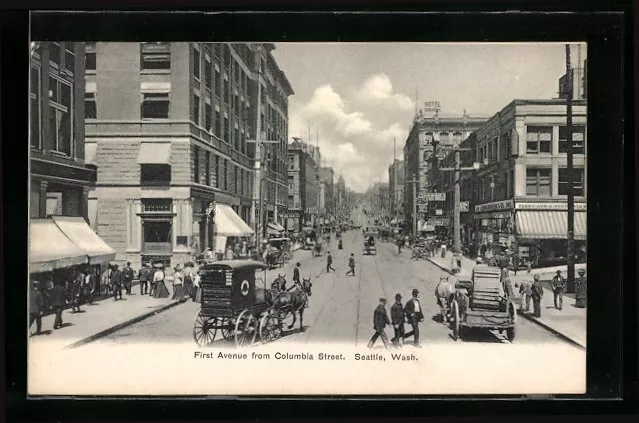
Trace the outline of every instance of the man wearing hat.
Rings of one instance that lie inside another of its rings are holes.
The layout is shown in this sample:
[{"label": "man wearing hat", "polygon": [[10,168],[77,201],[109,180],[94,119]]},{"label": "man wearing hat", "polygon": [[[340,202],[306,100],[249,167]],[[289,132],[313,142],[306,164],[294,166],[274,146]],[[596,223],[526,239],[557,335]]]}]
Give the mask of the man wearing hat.
[{"label": "man wearing hat", "polygon": [[300,271],[301,263],[299,262],[297,262],[293,274],[293,282],[296,284],[300,284]]},{"label": "man wearing hat", "polygon": [[368,348],[372,348],[374,345],[378,337],[381,337],[385,347],[387,350],[389,348],[389,344],[388,339],[385,333],[385,326],[390,323],[385,306],[386,304],[386,299],[382,297],[378,306],[374,312],[374,320],[373,320],[375,332],[368,344]]},{"label": "man wearing hat", "polygon": [[531,294],[533,302],[534,312],[534,317],[538,318],[541,317],[541,307],[540,303],[543,296],[544,291],[538,274],[535,274],[533,283],[531,289]]},{"label": "man wearing hat", "polygon": [[414,335],[414,345],[417,347],[421,347],[419,340],[419,322],[423,321],[424,316],[421,307],[419,300],[419,291],[416,289],[412,289],[412,297],[406,304],[405,309],[405,313],[407,320],[412,326],[412,331],[406,334],[405,334],[404,338],[407,338]]},{"label": "man wearing hat", "polygon": [[395,294],[395,303],[391,307],[391,319],[394,330],[394,338],[391,340],[394,345],[399,346],[403,346],[404,330],[404,308],[402,304],[402,298],[400,293]]},{"label": "man wearing hat", "polygon": [[527,313],[529,312],[531,296],[532,294],[532,283],[526,279],[522,279],[520,287],[519,292],[521,296],[521,306],[520,310],[521,310]]},{"label": "man wearing hat", "polygon": [[31,285],[31,289],[29,295],[29,305],[30,319],[29,330],[35,321],[36,324],[36,335],[40,335],[42,326],[43,298],[39,288],[39,281],[33,281]]},{"label": "man wearing hat", "polygon": [[575,279],[575,287],[576,301],[575,306],[579,308],[585,308],[587,303],[587,282],[585,274],[585,269],[581,268],[578,271],[578,278]]},{"label": "man wearing hat", "polygon": [[134,272],[132,268],[131,267],[131,263],[127,262],[125,267],[123,268],[122,272],[124,280],[124,284],[127,295],[130,295],[131,293],[132,284],[134,276]]},{"label": "man wearing hat", "polygon": [[122,286],[124,278],[122,273],[119,269],[117,264],[113,265],[113,270],[111,276],[111,281],[113,288],[114,296],[114,300],[118,301],[118,295],[120,300],[122,298]]},{"label": "man wearing hat", "polygon": [[150,275],[149,263],[145,263],[144,262],[138,273],[138,275],[140,283],[140,294],[142,295],[146,295],[148,291],[148,282]]},{"label": "man wearing hat", "polygon": [[556,274],[553,278],[552,283],[553,292],[554,296],[554,305],[556,309],[561,310],[563,305],[563,296],[565,288],[565,280],[562,276],[560,270],[557,270]]}]

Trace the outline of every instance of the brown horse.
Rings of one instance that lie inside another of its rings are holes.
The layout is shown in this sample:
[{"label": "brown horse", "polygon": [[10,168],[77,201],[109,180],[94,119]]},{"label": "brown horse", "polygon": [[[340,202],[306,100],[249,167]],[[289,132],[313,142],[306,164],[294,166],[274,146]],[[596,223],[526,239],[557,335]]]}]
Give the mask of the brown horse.
[{"label": "brown horse", "polygon": [[290,313],[293,315],[293,321],[287,329],[292,329],[296,322],[296,314],[300,314],[300,331],[304,332],[305,330],[303,326],[303,314],[308,302],[308,298],[311,294],[312,283],[310,279],[303,279],[301,286],[296,285],[294,290],[281,292],[272,298],[272,307],[282,315],[285,316]]}]

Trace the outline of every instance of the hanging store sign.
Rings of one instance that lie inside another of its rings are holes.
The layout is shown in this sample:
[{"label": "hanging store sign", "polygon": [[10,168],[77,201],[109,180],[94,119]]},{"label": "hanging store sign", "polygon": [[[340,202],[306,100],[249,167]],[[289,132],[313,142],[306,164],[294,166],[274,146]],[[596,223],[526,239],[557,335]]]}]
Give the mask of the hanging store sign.
[{"label": "hanging store sign", "polygon": [[445,201],[446,199],[446,193],[423,193],[417,198],[422,199],[428,201]]},{"label": "hanging store sign", "polygon": [[441,218],[428,218],[427,223],[427,225],[438,226],[448,226],[449,224],[449,220],[446,216]]},{"label": "hanging store sign", "polygon": [[[522,203],[516,203],[515,208],[518,210],[567,210],[567,202],[555,203],[542,203],[536,202],[534,203],[530,202],[526,202]],[[574,203],[574,210],[579,211],[587,211],[587,203]]]},{"label": "hanging store sign", "polygon": [[469,202],[467,201],[463,201],[459,203],[460,208],[460,212],[468,212],[469,210]]},{"label": "hanging store sign", "polygon": [[481,213],[482,212],[495,211],[512,209],[514,206],[514,200],[505,200],[496,202],[483,204],[475,206],[475,212]]}]

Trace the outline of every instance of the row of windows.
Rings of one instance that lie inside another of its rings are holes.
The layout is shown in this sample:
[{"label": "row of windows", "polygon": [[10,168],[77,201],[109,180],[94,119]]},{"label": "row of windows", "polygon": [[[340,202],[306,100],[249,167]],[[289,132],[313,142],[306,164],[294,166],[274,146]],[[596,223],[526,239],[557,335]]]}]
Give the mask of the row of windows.
[{"label": "row of windows", "polygon": [[[526,178],[526,195],[531,196],[551,196],[551,181],[552,169],[546,168],[535,168],[533,169],[527,169]],[[585,174],[584,169],[573,169],[573,192],[575,196],[584,196],[584,182]],[[568,182],[569,172],[567,168],[558,168],[558,195],[568,195],[569,191],[568,186]]]},{"label": "row of windows", "polygon": [[[48,88],[48,101],[47,108],[48,116],[47,129],[52,142],[51,149],[72,156],[73,132],[73,83],[49,73]],[[32,148],[42,149],[42,118],[43,108],[41,104],[41,66],[31,66],[30,85],[30,144]]]},{"label": "row of windows", "polygon": [[[204,151],[204,175],[201,171],[200,160],[200,147],[193,147],[194,166],[193,179],[194,182],[216,187],[228,191],[232,189],[229,183],[229,176],[234,175],[233,182],[232,192],[244,196],[250,196],[252,183],[251,182],[251,172],[234,165],[228,160],[212,154],[208,151]],[[215,175],[215,179],[211,180],[211,168],[214,164]]]}]

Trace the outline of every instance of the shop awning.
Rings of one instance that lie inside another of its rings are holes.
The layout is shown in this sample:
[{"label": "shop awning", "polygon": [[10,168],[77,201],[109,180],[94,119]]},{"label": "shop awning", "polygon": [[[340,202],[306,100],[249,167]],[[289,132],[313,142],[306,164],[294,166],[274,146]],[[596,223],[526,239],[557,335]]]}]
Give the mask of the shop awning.
[{"label": "shop awning", "polygon": [[285,228],[278,224],[277,222],[272,221],[267,224],[268,228],[273,230],[277,232],[281,232],[285,231]]},{"label": "shop awning", "polygon": [[137,164],[170,164],[171,143],[148,143],[141,143],[140,149],[137,160]]},{"label": "shop awning", "polygon": [[[520,238],[537,239],[567,239],[567,212],[563,211],[516,211],[516,224],[517,232]],[[574,239],[579,240],[586,240],[587,224],[587,213],[583,211],[579,211],[574,213]]]},{"label": "shop awning", "polygon": [[230,206],[223,204],[216,204],[215,217],[215,235],[220,236],[245,237],[253,235],[254,231],[240,218]]},{"label": "shop awning", "polygon": [[29,273],[35,273],[44,272],[76,265],[80,265],[88,263],[88,257],[84,251],[63,233],[59,226],[51,219],[31,219],[30,223],[29,268]]},{"label": "shop awning", "polygon": [[89,264],[96,264],[108,262],[115,259],[116,252],[99,237],[91,228],[82,217],[53,216],[53,221],[69,239],[82,249],[89,259]]}]

